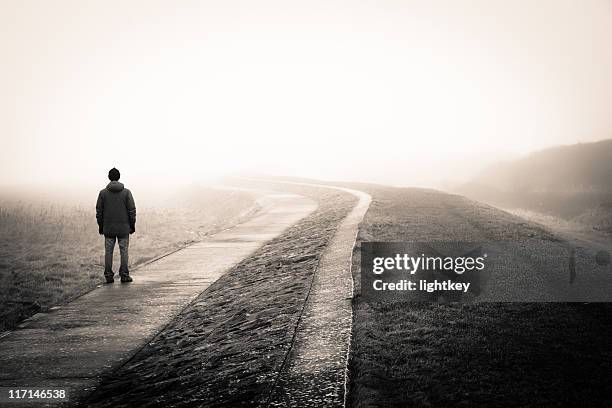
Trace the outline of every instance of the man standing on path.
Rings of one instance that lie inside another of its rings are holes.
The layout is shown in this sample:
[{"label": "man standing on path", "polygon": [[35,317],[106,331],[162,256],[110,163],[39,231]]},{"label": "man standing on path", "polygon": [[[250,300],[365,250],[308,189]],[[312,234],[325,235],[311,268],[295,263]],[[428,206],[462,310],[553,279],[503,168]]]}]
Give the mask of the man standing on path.
[{"label": "man standing on path", "polygon": [[130,190],[126,189],[123,184],[119,182],[120,174],[119,170],[114,168],[109,171],[108,176],[110,183],[99,193],[96,206],[96,217],[99,228],[99,233],[105,236],[105,268],[104,273],[107,283],[114,283],[114,274],[112,267],[113,253],[116,240],[119,244],[121,261],[120,266],[119,273],[122,283],[132,282],[132,278],[129,276],[128,261],[129,234],[135,233],[136,209],[134,200]]}]

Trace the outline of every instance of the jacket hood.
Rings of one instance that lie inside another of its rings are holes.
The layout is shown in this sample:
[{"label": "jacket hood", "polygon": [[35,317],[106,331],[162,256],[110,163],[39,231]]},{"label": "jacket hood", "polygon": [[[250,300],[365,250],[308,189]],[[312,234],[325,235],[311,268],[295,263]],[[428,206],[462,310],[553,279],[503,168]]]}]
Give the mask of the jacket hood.
[{"label": "jacket hood", "polygon": [[123,190],[124,189],[124,185],[121,183],[117,181],[112,181],[107,185],[106,189],[112,192],[119,192]]}]

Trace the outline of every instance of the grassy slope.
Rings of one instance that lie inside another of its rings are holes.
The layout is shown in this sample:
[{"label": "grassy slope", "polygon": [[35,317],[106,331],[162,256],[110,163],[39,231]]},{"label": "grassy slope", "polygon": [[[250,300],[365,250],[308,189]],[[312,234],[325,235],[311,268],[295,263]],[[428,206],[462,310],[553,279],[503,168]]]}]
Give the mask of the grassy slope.
[{"label": "grassy slope", "polygon": [[[354,330],[350,365],[351,381],[351,404],[355,407],[392,407],[469,406],[486,407],[527,406],[609,406],[612,396],[609,386],[612,375],[612,311],[607,304],[510,304],[498,303],[471,305],[452,304],[448,305],[408,303],[368,303],[359,297],[359,266],[356,258],[354,264],[357,294],[354,304]],[[428,190],[383,188],[374,186],[360,186],[373,195],[373,201],[360,230],[358,241],[460,240],[468,237],[491,240],[520,240],[539,235],[545,236],[547,232],[510,215],[459,197]]]},{"label": "grassy slope", "polygon": [[[37,311],[37,306],[32,303],[45,307],[63,303],[93,288],[103,280],[103,241],[98,232],[94,209],[67,205],[25,204],[5,201],[0,203],[0,317],[0,330],[9,328],[19,320]],[[130,262],[133,267],[237,222],[255,209],[255,197],[250,193],[203,189],[192,196],[190,203],[181,203],[181,207],[139,209],[136,234],[130,237]],[[118,268],[119,253],[115,249],[115,272]]]}]

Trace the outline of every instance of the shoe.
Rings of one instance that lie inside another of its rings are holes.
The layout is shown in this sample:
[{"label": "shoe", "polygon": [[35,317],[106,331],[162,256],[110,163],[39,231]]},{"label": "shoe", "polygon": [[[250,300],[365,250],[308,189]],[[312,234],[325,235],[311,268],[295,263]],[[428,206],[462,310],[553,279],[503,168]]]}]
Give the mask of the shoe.
[{"label": "shoe", "polygon": [[113,276],[105,276],[106,282],[108,284],[114,283],[114,279]]},{"label": "shoe", "polygon": [[128,283],[133,281],[131,277],[129,275],[127,276],[122,276],[121,279],[121,283]]}]

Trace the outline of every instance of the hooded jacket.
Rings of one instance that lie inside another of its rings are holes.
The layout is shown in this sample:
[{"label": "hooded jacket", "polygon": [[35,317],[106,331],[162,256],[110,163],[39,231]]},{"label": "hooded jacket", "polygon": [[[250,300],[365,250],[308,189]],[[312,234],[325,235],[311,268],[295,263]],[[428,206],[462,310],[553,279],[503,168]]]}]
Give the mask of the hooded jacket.
[{"label": "hooded jacket", "polygon": [[96,217],[98,225],[102,228],[104,235],[111,237],[115,236],[120,237],[127,236],[131,231],[135,230],[136,216],[136,206],[132,194],[129,189],[124,188],[123,184],[117,181],[111,181],[105,189],[101,190],[98,196],[96,207]]}]

